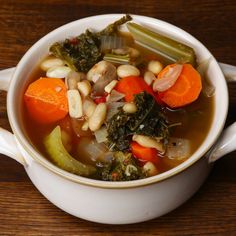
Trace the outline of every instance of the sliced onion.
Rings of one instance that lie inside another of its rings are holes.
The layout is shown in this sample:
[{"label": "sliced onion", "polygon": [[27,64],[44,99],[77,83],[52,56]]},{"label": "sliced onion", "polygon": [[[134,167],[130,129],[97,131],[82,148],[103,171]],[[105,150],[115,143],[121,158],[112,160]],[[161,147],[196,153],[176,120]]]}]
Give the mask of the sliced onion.
[{"label": "sliced onion", "polygon": [[107,152],[105,152],[104,155],[100,156],[102,157],[101,161],[106,162],[110,162],[114,159],[113,152],[109,151]]},{"label": "sliced onion", "polygon": [[170,137],[167,147],[166,152],[166,156],[171,159],[176,159],[181,160],[186,158],[190,156],[190,142],[188,139],[176,138],[172,137],[171,139]]},{"label": "sliced onion", "polygon": [[203,82],[203,87],[202,91],[203,95],[207,97],[211,97],[214,96],[215,92],[215,88],[210,82],[205,79]]},{"label": "sliced onion", "polygon": [[123,107],[125,103],[123,102],[110,102],[112,103],[108,103],[108,107],[107,112],[106,121],[107,121],[112,117],[118,112],[118,108],[121,107]]},{"label": "sliced onion", "polygon": [[174,85],[180,74],[183,68],[183,65],[179,64],[176,64],[167,71],[162,78],[159,78],[154,81],[153,85],[153,89],[156,93],[156,91],[161,92],[165,91]]},{"label": "sliced onion", "polygon": [[202,78],[203,87],[202,90],[203,95],[205,95],[207,97],[212,97],[215,93],[215,88],[212,84],[207,78],[207,73],[206,73],[208,69],[209,65],[212,60],[212,57],[209,58],[204,60],[198,65],[197,70],[200,74]]},{"label": "sliced onion", "polygon": [[94,132],[94,133],[97,143],[102,143],[107,141],[107,138],[108,134],[107,130],[105,126],[103,126],[98,130]]},{"label": "sliced onion", "polygon": [[84,137],[80,139],[80,140],[77,147],[78,154],[81,158],[89,160],[96,161],[99,159],[103,159],[103,158],[108,151],[108,150],[105,144],[103,143],[98,143],[95,139],[87,138],[89,137]]},{"label": "sliced onion", "polygon": [[199,72],[202,77],[203,77],[205,76],[208,69],[209,65],[212,60],[212,57],[210,57],[202,61],[198,64],[197,68],[196,68],[198,72]]},{"label": "sliced onion", "polygon": [[112,102],[117,102],[126,96],[125,95],[125,94],[119,92],[114,89],[113,89],[107,99],[107,102],[111,103]]}]

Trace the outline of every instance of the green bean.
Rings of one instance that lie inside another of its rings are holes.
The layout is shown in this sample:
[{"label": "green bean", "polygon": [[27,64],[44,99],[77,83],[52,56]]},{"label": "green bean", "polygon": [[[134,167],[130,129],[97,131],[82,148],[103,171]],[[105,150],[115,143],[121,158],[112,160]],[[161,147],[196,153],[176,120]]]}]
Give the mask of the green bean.
[{"label": "green bean", "polygon": [[196,59],[194,51],[192,48],[184,44],[167,37],[153,31],[135,23],[127,23],[127,27],[130,32],[136,41],[158,52],[169,61],[183,63],[191,63],[194,67],[196,63],[195,59]]}]

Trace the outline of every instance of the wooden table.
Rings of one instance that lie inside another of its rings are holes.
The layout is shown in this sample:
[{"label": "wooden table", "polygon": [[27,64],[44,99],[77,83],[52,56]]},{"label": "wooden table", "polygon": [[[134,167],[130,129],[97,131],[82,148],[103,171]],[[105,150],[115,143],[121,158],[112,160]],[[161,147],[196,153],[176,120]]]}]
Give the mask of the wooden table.
[{"label": "wooden table", "polygon": [[[151,221],[134,225],[116,226],[103,225],[89,222],[70,216],[54,206],[40,194],[30,181],[21,165],[1,154],[0,161],[0,235],[107,235],[227,235],[236,235],[236,151],[217,162],[214,169],[204,185],[196,195],[181,207],[167,215]],[[172,23],[191,33],[206,45],[213,54],[219,61],[236,65],[236,4],[235,0],[221,1],[208,0],[204,1],[176,1],[158,1],[152,0],[140,1],[83,0],[79,1],[53,0],[44,1],[26,0],[0,0],[0,69],[15,66],[27,49],[41,37],[57,27],[69,22],[86,16],[116,12],[127,12],[155,17]],[[6,92],[0,92],[0,126],[10,130],[5,106]],[[231,124],[236,117],[235,103],[231,103],[227,122]]]}]

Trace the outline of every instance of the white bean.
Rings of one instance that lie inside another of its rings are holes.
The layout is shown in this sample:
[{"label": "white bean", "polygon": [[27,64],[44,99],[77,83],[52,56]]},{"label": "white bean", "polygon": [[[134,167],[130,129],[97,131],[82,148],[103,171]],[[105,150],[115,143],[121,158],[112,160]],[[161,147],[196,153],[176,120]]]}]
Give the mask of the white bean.
[{"label": "white bean", "polygon": [[63,66],[65,64],[61,59],[52,57],[50,58],[48,58],[41,62],[43,63],[40,64],[40,68],[44,71],[48,71],[47,70],[53,67],[59,66]]},{"label": "white bean", "polygon": [[83,131],[87,131],[89,127],[88,121],[85,121],[82,126],[81,128]]},{"label": "white bean", "polygon": [[83,116],[82,101],[80,94],[78,90],[68,90],[67,93],[68,101],[69,113],[70,117],[75,118],[79,118]]},{"label": "white bean", "polygon": [[92,116],[90,117],[88,123],[89,121],[89,127],[91,131],[95,131],[99,129],[102,125],[105,120],[107,111],[107,107],[105,103],[101,103],[99,104],[98,104]]},{"label": "white bean", "polygon": [[128,113],[135,113],[137,110],[137,106],[133,103],[126,103],[123,107],[123,111],[127,112]]},{"label": "white bean", "polygon": [[144,74],[144,81],[149,85],[153,84],[152,83],[156,78],[156,77],[153,72],[149,71],[146,71]]},{"label": "white bean", "polygon": [[87,78],[89,81],[93,81],[95,83],[101,78],[104,80],[108,81],[108,84],[111,80],[116,79],[116,68],[112,63],[105,61],[101,61],[96,64],[89,70],[87,74]]},{"label": "white bean", "polygon": [[89,118],[92,116],[95,110],[97,105],[91,100],[93,99],[87,98],[83,101],[83,113]]},{"label": "white bean", "polygon": [[116,85],[118,82],[117,80],[112,80],[109,84],[105,86],[105,89],[104,87],[105,92],[110,93]]},{"label": "white bean", "polygon": [[149,176],[153,176],[158,174],[158,170],[155,165],[151,162],[149,162],[145,163],[145,165],[143,166],[143,170],[146,171]]},{"label": "white bean", "polygon": [[58,67],[53,67],[48,70],[47,69],[46,75],[47,77],[52,78],[65,78],[71,71],[71,69],[69,67],[65,66],[56,66]]},{"label": "white bean", "polygon": [[140,135],[133,135],[132,140],[136,142],[141,145],[141,146],[150,148],[154,148],[161,152],[164,152],[163,144],[161,142],[157,141],[157,139],[149,137],[150,136]]},{"label": "white bean", "polygon": [[77,86],[79,91],[82,95],[84,97],[88,96],[91,92],[92,89],[91,86],[90,82],[88,80],[84,80],[82,81],[77,83]]},{"label": "white bean", "polygon": [[163,69],[163,65],[158,61],[157,60],[153,60],[149,62],[148,65],[148,70],[155,74],[156,75]]},{"label": "white bean", "polygon": [[86,75],[84,73],[80,72],[71,71],[66,77],[65,79],[65,83],[68,89],[77,89],[77,83],[81,81],[81,80],[85,80],[86,79]]},{"label": "white bean", "polygon": [[140,73],[139,69],[134,66],[130,65],[120,65],[117,69],[117,75],[121,78],[131,76],[139,76],[140,74]]}]

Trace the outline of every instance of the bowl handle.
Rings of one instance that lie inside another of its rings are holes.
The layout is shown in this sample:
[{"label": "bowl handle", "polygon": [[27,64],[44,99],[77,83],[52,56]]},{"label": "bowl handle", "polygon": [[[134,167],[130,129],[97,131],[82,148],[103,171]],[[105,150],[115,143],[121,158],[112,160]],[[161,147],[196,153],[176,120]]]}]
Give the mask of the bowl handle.
[{"label": "bowl handle", "polygon": [[219,65],[228,83],[229,82],[236,82],[236,66],[230,65],[223,63],[219,63]]},{"label": "bowl handle", "polygon": [[[0,128],[0,153],[10,157],[14,159],[23,165],[26,166],[26,163],[18,147],[17,142],[14,135],[10,132],[2,128]],[[15,68],[10,68],[8,69],[7,69],[0,71],[0,90],[8,91],[8,90],[12,76],[15,70]]]},{"label": "bowl handle", "polygon": [[[235,150],[236,150],[236,122],[232,123],[229,127],[225,129],[216,143],[210,151],[209,154],[208,158],[209,162],[214,162],[225,155]],[[236,81],[236,66],[234,66],[222,63],[219,63],[219,64],[226,79],[230,86],[231,83],[235,83]]]},{"label": "bowl handle", "polygon": [[210,151],[208,157],[209,163],[214,162],[222,157],[227,154],[235,150],[236,150],[236,122],[234,122],[234,123],[224,130],[220,137],[216,143]]}]

